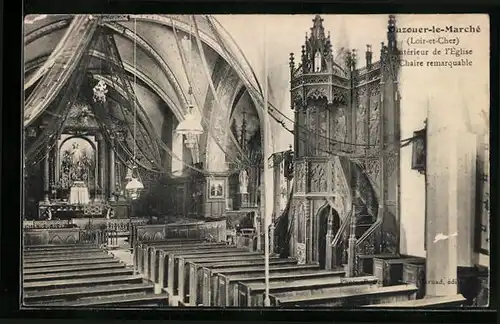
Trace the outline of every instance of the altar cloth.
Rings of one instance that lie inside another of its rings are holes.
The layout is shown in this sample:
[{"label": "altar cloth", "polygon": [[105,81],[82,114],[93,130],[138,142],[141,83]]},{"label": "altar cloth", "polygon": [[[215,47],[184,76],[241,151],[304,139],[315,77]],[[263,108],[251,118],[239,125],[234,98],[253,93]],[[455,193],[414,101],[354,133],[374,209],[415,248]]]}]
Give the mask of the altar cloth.
[{"label": "altar cloth", "polygon": [[69,201],[70,204],[88,204],[90,201],[88,189],[83,181],[75,181],[72,186],[70,190]]}]

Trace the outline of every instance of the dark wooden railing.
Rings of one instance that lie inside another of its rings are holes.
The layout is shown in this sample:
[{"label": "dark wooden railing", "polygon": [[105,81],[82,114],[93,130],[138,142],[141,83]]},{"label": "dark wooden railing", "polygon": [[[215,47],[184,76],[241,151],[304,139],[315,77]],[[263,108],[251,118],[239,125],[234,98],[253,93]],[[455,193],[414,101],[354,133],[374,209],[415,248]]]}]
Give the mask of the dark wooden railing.
[{"label": "dark wooden railing", "polygon": [[43,228],[45,229],[36,228],[34,229],[25,229],[23,234],[25,246],[63,244],[94,244],[98,246],[109,247],[118,245],[119,234],[116,230],[104,229],[91,229],[69,228]]},{"label": "dark wooden railing", "polygon": [[135,242],[157,241],[169,238],[195,238],[206,239],[212,241],[226,241],[226,219],[221,220],[207,221],[202,221],[189,223],[167,224],[142,225],[134,226],[131,236],[132,247]]}]

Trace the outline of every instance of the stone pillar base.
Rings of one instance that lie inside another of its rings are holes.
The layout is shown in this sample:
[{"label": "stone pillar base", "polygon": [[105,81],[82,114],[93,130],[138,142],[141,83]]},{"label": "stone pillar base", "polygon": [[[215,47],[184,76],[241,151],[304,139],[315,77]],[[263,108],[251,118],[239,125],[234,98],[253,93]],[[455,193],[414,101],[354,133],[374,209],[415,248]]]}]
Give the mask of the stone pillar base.
[{"label": "stone pillar base", "polygon": [[355,257],[356,247],[356,243],[357,241],[355,237],[350,237],[348,241],[348,261],[346,277],[354,277],[355,275],[355,263],[356,255]]}]

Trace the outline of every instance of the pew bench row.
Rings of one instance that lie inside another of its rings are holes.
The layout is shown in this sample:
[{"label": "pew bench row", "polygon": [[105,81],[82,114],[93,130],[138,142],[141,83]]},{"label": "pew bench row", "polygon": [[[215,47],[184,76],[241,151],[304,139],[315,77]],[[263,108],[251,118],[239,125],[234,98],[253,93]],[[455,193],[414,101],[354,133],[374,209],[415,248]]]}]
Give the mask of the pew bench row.
[{"label": "pew bench row", "polygon": [[[190,306],[251,307],[263,306],[263,299],[265,287],[263,254],[238,249],[232,246],[196,241],[191,241],[184,244],[174,244],[170,242],[156,242],[150,245],[146,243],[134,247],[136,264],[135,268],[142,270],[142,275],[168,294],[171,305]],[[355,304],[359,306],[368,303],[376,303],[415,299],[416,287],[409,285],[394,287],[380,287],[377,278],[372,276],[345,279],[344,271],[321,271],[318,264],[298,265],[295,259],[280,259],[273,254],[270,258],[270,290],[274,306],[289,307],[301,306],[346,305]]]},{"label": "pew bench row", "polygon": [[73,307],[140,306],[160,306],[166,304],[166,294],[155,294],[154,285],[146,281],[139,275],[135,274],[133,269],[94,245],[75,244],[75,245],[36,246],[28,247],[23,250],[23,306],[31,307],[69,306]]}]

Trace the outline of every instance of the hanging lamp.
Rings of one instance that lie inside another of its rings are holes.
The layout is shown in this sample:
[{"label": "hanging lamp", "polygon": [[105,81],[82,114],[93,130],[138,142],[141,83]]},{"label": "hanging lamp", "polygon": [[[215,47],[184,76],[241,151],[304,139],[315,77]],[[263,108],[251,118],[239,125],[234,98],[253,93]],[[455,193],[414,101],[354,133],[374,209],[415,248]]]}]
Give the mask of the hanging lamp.
[{"label": "hanging lamp", "polygon": [[[142,183],[139,178],[139,175],[136,164],[136,116],[137,112],[136,101],[137,100],[136,95],[136,58],[136,20],[134,17],[134,99],[133,97],[134,102],[133,111],[134,111],[133,146],[133,155],[132,168],[130,169],[130,173],[127,172],[127,178],[129,178],[129,181],[125,187],[126,196],[133,200],[137,199],[144,188]],[[128,177],[129,173],[131,177]]]},{"label": "hanging lamp", "polygon": [[[188,111],[183,120],[179,124],[176,128],[176,133],[182,136],[185,136],[185,144],[187,148],[192,149],[196,146],[196,136],[203,134],[204,132],[203,128],[201,124],[201,120],[198,116],[193,113],[194,103],[192,89],[190,84],[188,92],[188,98],[189,102],[188,107]],[[190,18],[190,30],[188,42],[189,60],[188,64],[189,66],[189,79],[192,83],[192,40],[192,23]]]}]

